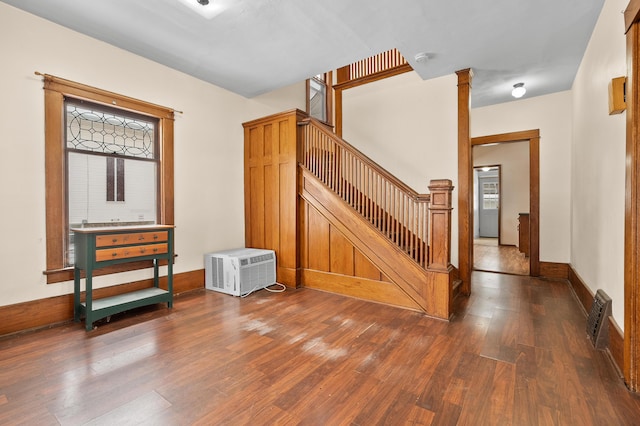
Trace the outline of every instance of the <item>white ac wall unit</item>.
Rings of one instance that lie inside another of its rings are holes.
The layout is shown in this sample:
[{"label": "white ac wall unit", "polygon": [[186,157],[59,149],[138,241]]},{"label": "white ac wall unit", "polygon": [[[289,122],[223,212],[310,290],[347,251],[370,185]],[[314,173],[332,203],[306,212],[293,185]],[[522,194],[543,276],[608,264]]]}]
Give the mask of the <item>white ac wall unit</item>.
[{"label": "white ac wall unit", "polygon": [[207,289],[237,296],[242,296],[276,283],[276,261],[275,252],[271,250],[248,248],[239,248],[204,255],[205,271],[205,285]]}]

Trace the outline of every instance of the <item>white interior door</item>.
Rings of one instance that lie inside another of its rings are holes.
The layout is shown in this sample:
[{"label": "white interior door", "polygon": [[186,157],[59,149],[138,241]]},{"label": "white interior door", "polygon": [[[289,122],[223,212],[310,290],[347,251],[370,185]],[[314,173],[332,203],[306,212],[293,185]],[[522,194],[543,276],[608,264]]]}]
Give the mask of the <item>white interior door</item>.
[{"label": "white interior door", "polygon": [[479,176],[478,181],[478,196],[479,204],[478,208],[479,228],[479,236],[487,238],[498,238],[499,217],[498,212],[500,200],[499,181],[498,177],[494,176]]}]

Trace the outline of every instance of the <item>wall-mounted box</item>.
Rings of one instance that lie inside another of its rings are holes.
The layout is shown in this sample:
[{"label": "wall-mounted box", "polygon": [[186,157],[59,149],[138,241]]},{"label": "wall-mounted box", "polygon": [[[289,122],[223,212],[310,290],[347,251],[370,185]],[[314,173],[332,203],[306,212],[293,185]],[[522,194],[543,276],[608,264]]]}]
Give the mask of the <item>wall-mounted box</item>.
[{"label": "wall-mounted box", "polygon": [[609,115],[618,114],[622,112],[626,109],[625,89],[626,83],[626,77],[619,77],[611,80],[609,84]]}]

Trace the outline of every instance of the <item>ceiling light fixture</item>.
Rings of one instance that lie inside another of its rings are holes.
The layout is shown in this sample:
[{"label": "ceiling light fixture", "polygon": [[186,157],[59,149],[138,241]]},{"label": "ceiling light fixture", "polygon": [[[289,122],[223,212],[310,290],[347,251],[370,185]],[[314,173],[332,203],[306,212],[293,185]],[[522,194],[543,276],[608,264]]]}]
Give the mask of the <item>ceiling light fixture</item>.
[{"label": "ceiling light fixture", "polygon": [[224,6],[221,5],[219,1],[203,0],[178,0],[183,4],[196,13],[202,16],[207,19],[211,19],[219,14],[224,10]]},{"label": "ceiling light fixture", "polygon": [[415,61],[419,63],[422,63],[427,62],[427,61],[429,58],[428,54],[424,52],[420,52],[422,53],[417,53],[414,57]]},{"label": "ceiling light fixture", "polygon": [[521,98],[526,92],[526,88],[524,87],[524,83],[520,83],[514,84],[512,92],[511,92],[513,97],[517,98]]}]

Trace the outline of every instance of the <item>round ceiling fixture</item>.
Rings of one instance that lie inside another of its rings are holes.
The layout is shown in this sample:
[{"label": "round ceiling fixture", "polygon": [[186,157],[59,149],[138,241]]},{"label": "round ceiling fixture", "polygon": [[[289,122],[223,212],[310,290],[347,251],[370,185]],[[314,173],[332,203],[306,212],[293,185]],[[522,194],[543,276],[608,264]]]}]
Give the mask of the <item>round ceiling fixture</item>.
[{"label": "round ceiling fixture", "polygon": [[419,63],[422,63],[427,62],[427,61],[429,58],[428,54],[424,52],[420,52],[422,53],[417,53],[414,57],[415,61]]},{"label": "round ceiling fixture", "polygon": [[197,0],[200,5],[205,6],[209,4],[209,0]]},{"label": "round ceiling fixture", "polygon": [[512,96],[516,98],[521,98],[526,92],[526,88],[524,87],[524,83],[520,83],[514,84],[512,92]]}]

